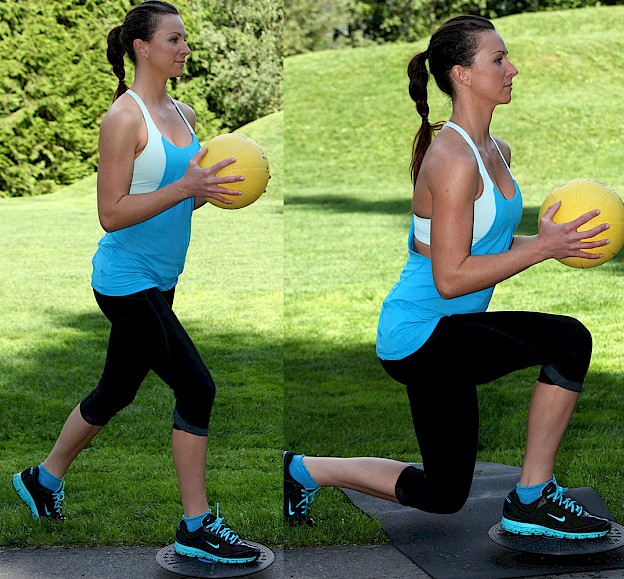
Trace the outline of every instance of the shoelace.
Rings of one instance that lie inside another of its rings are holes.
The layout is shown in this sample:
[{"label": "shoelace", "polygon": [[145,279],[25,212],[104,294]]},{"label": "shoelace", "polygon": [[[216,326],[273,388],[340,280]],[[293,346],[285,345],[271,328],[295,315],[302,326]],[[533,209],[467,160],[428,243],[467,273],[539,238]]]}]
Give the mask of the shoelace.
[{"label": "shoelace", "polygon": [[216,535],[220,537],[225,541],[234,544],[240,538],[234,531],[227,527],[223,523],[223,517],[219,517],[219,503],[217,503],[216,510],[216,519],[209,525],[205,528],[210,531]]},{"label": "shoelace", "polygon": [[296,506],[295,508],[298,509],[300,508],[303,515],[307,515],[310,511],[311,507],[311,504],[314,500],[316,495],[321,487],[318,487],[314,489],[303,488],[301,489],[302,499]]},{"label": "shoelace", "polygon": [[558,504],[564,508],[570,510],[574,514],[580,517],[583,511],[582,506],[577,504],[574,500],[568,497],[564,497],[564,493],[569,489],[559,486],[557,483],[556,490],[552,493],[548,495],[547,494],[547,498]]},{"label": "shoelace", "polygon": [[64,485],[62,485],[58,491],[51,493],[54,500],[54,507],[53,505],[54,510],[57,514],[61,514],[62,504],[64,498]]}]

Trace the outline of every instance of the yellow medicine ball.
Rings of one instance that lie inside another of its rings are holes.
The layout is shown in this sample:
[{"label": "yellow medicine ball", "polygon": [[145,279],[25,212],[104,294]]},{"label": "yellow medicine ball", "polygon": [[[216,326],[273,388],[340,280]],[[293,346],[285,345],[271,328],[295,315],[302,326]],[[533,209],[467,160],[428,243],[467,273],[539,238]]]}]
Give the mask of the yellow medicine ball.
[{"label": "yellow medicine ball", "polygon": [[235,158],[236,162],[224,168],[216,174],[219,177],[241,175],[245,177],[244,181],[221,184],[221,187],[237,191],[242,191],[242,195],[231,195],[221,194],[226,198],[231,199],[234,204],[226,204],[208,197],[209,202],[218,207],[226,209],[238,209],[249,205],[257,200],[266,189],[270,176],[269,163],[261,147],[251,138],[235,133],[230,133],[216,136],[203,145],[209,150],[199,163],[201,167],[207,168],[226,158]]},{"label": "yellow medicine ball", "polygon": [[608,223],[610,228],[596,236],[592,240],[610,239],[610,244],[592,249],[582,250],[588,253],[604,254],[602,258],[596,259],[589,259],[573,257],[557,260],[566,265],[577,268],[590,268],[598,266],[612,259],[624,245],[624,204],[618,194],[610,187],[597,181],[588,179],[577,179],[565,183],[554,189],[546,198],[539,212],[539,221],[547,209],[560,199],[562,204],[552,220],[556,223],[563,223],[572,221],[581,215],[595,209],[600,209],[600,214],[581,226],[577,231],[585,231],[603,223]]}]

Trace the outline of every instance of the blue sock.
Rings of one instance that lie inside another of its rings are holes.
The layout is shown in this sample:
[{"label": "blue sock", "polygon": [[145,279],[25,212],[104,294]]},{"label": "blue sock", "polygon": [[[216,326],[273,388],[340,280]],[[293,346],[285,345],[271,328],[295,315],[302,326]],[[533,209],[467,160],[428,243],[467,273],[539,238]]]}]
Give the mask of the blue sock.
[{"label": "blue sock", "polygon": [[64,480],[56,477],[47,471],[43,466],[43,464],[39,464],[38,481],[43,487],[55,492],[59,491]]},{"label": "blue sock", "polygon": [[209,511],[203,514],[194,517],[188,518],[185,515],[183,518],[189,531],[190,532],[194,532],[198,530],[202,525],[203,520],[207,515],[211,513],[210,509]]},{"label": "blue sock", "polygon": [[516,487],[516,491],[521,503],[525,504],[529,504],[537,500],[541,497],[543,489],[552,481],[554,481],[554,476],[553,478],[545,482],[536,485],[528,486],[520,486],[519,483]]},{"label": "blue sock", "polygon": [[305,455],[295,455],[290,463],[289,468],[290,475],[306,489],[315,489],[320,487],[313,478],[303,463],[302,460]]}]

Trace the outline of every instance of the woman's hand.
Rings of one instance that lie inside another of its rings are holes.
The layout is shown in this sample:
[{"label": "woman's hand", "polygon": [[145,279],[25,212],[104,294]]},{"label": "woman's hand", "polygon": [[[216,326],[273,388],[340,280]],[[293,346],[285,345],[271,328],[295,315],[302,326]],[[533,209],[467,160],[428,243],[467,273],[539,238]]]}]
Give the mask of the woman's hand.
[{"label": "woman's hand", "polygon": [[232,190],[219,186],[222,184],[239,182],[244,180],[243,176],[237,175],[221,177],[216,176],[223,168],[235,163],[236,159],[232,158],[225,159],[207,168],[201,167],[199,163],[207,153],[209,149],[201,149],[197,154],[193,156],[189,162],[186,172],[183,178],[183,188],[189,197],[193,197],[205,200],[211,198],[226,204],[233,204],[233,200],[222,197],[223,194],[230,195],[241,195],[242,191]]},{"label": "woman's hand", "polygon": [[585,250],[603,246],[611,243],[609,239],[591,241],[592,238],[608,229],[609,225],[605,223],[584,231],[576,231],[580,227],[600,214],[600,210],[592,210],[569,222],[557,224],[552,220],[562,204],[558,201],[547,209],[541,218],[536,243],[545,260],[549,258],[561,259],[571,257],[577,257],[589,259],[599,259],[602,254],[589,253]]}]

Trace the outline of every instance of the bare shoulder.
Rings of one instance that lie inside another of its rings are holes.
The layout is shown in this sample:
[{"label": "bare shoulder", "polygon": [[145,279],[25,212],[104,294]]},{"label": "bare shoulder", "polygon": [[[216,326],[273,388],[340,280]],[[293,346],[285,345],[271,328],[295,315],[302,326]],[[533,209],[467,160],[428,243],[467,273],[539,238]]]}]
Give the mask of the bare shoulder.
[{"label": "bare shoulder", "polygon": [[100,128],[99,148],[102,155],[110,156],[112,154],[125,154],[130,151],[134,154],[145,146],[147,139],[147,130],[140,107],[132,97],[124,94],[113,103],[103,119]]},{"label": "bare shoulder", "polygon": [[178,106],[186,118],[193,128],[195,128],[196,122],[196,115],[193,109],[188,105],[179,101],[174,99],[174,101]]},{"label": "bare shoulder", "polygon": [[102,121],[101,128],[103,130],[121,131],[125,132],[128,130],[137,130],[143,125],[143,117],[139,106],[131,96],[124,94],[115,101],[105,115]]},{"label": "bare shoulder", "polygon": [[428,187],[432,192],[441,189],[447,189],[451,187],[457,187],[457,183],[465,183],[472,191],[479,178],[478,165],[473,151],[460,134],[453,130],[440,130],[424,157],[421,171],[426,179]]}]

